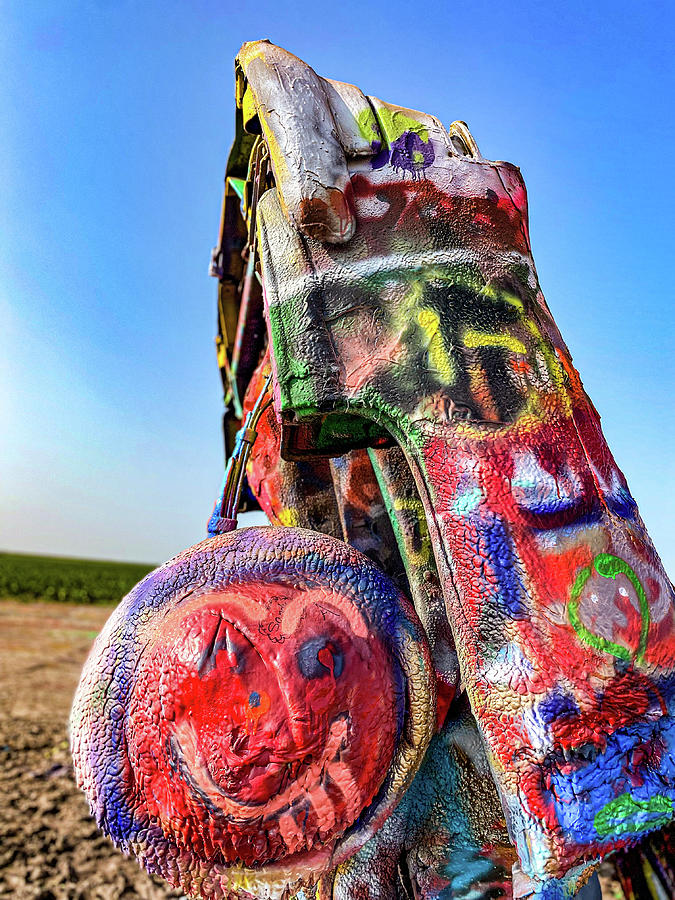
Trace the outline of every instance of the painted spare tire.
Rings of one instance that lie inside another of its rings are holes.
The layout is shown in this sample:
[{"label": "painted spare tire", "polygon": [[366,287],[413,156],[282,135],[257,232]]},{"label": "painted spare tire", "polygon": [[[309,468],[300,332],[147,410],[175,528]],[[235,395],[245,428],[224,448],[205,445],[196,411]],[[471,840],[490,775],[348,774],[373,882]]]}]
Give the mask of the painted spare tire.
[{"label": "painted spare tire", "polygon": [[428,647],[412,605],[368,558],[340,541],[301,528],[245,528],[201,542],[148,575],[116,608],[91,650],[74,702],[71,720],[72,750],[78,784],[85,792],[98,824],[117,846],[135,854],[143,866],[196,897],[278,897],[313,880],[358,850],[386,818],[411,781],[432,735],[435,699]]}]

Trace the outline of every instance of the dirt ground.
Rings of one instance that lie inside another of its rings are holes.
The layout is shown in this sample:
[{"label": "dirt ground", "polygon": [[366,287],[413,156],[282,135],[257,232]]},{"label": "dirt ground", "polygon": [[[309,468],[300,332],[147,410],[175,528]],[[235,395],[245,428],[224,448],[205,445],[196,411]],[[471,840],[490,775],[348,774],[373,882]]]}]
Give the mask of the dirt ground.
[{"label": "dirt ground", "polygon": [[160,880],[149,877],[133,859],[125,858],[98,830],[88,811],[86,800],[74,785],[66,728],[71,701],[83,663],[91,643],[112,610],[108,607],[41,603],[30,604],[0,601],[0,897],[21,900],[116,900],[120,898],[141,898],[147,900],[183,896]]}]

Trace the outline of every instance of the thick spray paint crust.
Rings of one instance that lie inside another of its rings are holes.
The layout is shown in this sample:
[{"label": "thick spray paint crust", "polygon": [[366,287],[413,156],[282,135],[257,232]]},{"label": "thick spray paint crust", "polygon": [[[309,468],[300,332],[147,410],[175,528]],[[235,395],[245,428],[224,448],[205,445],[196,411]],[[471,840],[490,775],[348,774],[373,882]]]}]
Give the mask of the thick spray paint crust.
[{"label": "thick spray paint crust", "polygon": [[675,747],[672,721],[675,686],[675,629],[672,588],[641,522],[634,502],[604,440],[599,423],[540,292],[529,249],[525,190],[518,171],[507,164],[449,159],[438,149],[423,178],[402,180],[389,170],[355,164],[352,180],[358,229],[349,244],[334,246],[296,237],[270,191],[260,201],[260,226],[279,410],[308,420],[320,413],[363,415],[383,425],[407,452],[425,507],[465,681],[473,709],[486,740],[523,868],[533,877],[546,880],[629,842],[672,818],[675,795]]}]

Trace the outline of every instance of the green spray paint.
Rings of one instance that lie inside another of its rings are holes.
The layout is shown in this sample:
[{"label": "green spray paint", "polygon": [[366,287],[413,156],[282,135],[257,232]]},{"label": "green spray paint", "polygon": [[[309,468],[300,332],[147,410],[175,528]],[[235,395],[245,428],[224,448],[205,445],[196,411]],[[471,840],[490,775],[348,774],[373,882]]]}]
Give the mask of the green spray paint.
[{"label": "green spray paint", "polygon": [[[600,651],[610,653],[616,657],[628,661],[633,658],[638,665],[644,662],[650,619],[649,608],[644,589],[635,572],[627,562],[613,555],[604,553],[596,556],[592,565],[581,570],[578,574],[572,587],[568,609],[569,621],[581,639]],[[632,584],[638,597],[641,619],[640,637],[635,651],[607,639],[590,631],[581,621],[578,611],[581,593],[592,573],[593,568],[602,577],[616,579],[618,574],[624,574]]]},{"label": "green spray paint", "polygon": [[673,810],[673,804],[665,795],[657,795],[645,801],[638,800],[626,793],[615,798],[600,809],[594,819],[594,826],[599,836],[604,837],[613,834],[635,833],[664,826],[670,821]]}]

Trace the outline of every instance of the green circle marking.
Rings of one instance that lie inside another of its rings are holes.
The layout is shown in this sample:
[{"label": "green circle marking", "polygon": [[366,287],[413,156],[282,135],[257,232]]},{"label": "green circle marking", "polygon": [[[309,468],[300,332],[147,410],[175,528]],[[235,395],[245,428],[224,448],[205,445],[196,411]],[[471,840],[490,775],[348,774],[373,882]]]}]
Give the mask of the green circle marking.
[{"label": "green circle marking", "polygon": [[[579,572],[571,589],[568,611],[569,621],[581,640],[601,651],[609,653],[618,658],[628,661],[634,660],[638,665],[644,662],[650,619],[649,607],[643,586],[631,566],[624,560],[611,554],[601,553],[596,556],[591,566],[585,567]],[[584,625],[579,616],[580,597],[583,589],[592,574],[593,568],[602,577],[615,579],[619,573],[625,575],[634,587],[638,598],[641,620],[640,637],[635,651],[607,639],[591,631]]]}]

